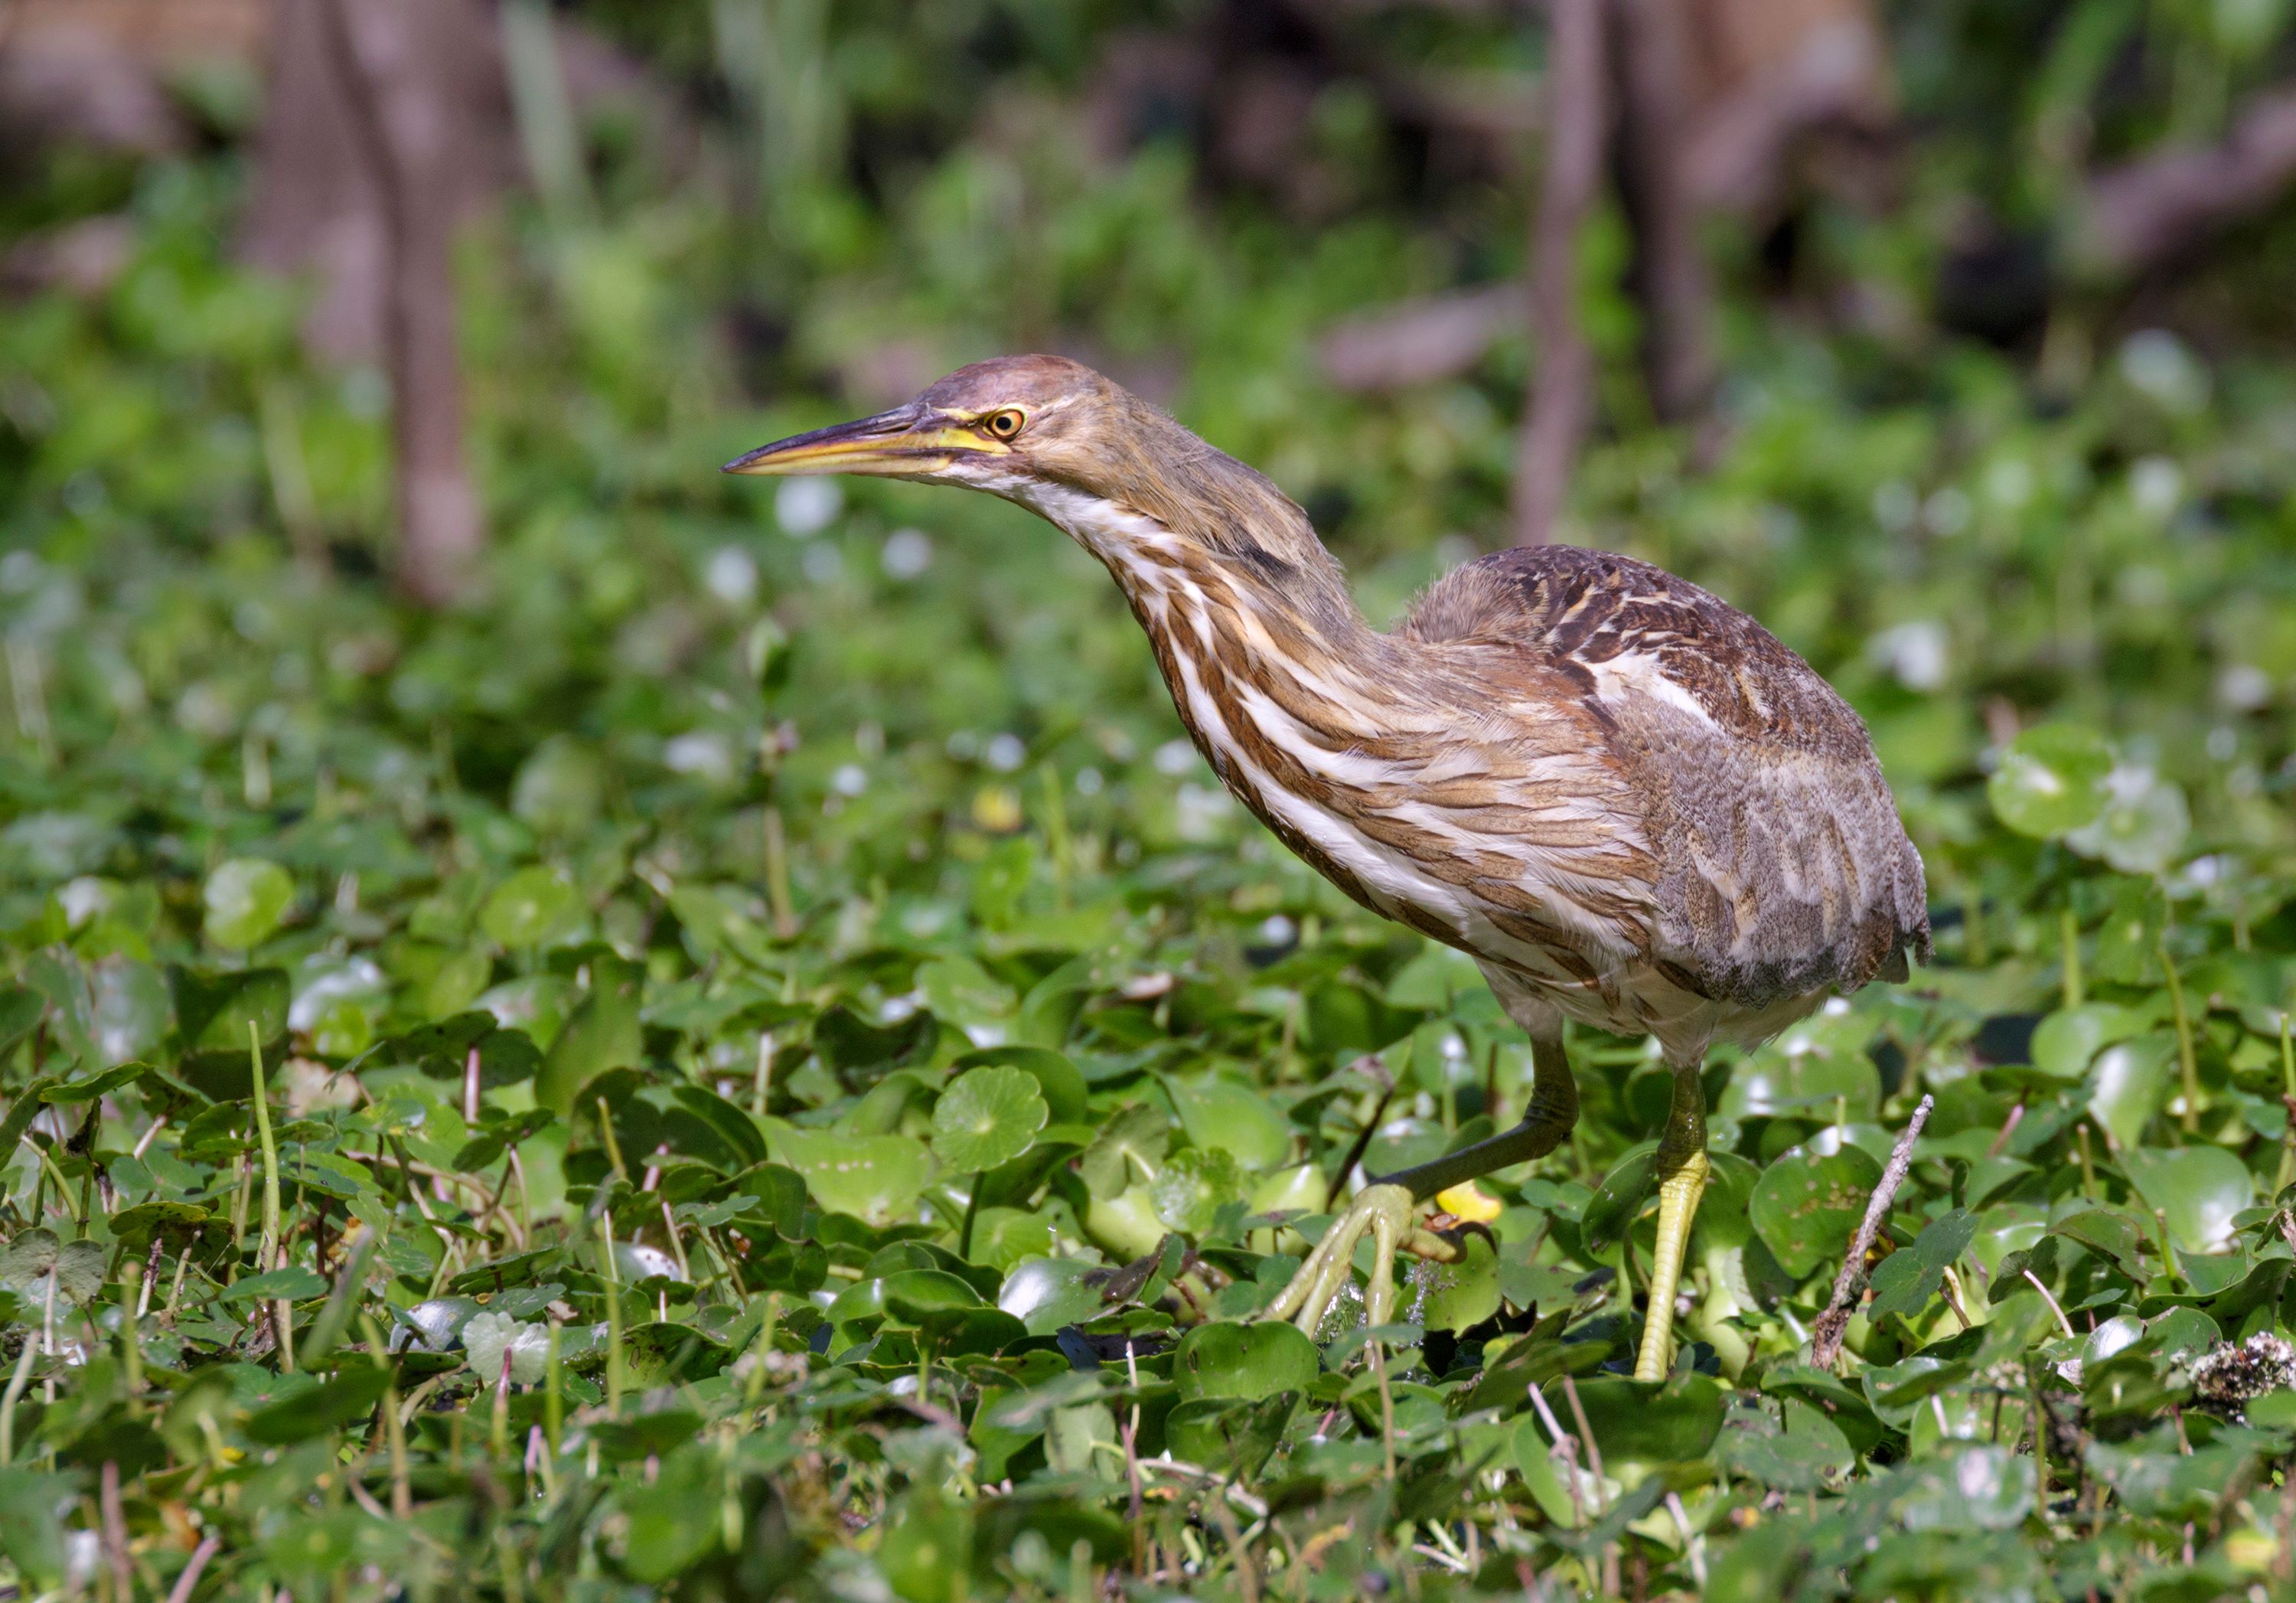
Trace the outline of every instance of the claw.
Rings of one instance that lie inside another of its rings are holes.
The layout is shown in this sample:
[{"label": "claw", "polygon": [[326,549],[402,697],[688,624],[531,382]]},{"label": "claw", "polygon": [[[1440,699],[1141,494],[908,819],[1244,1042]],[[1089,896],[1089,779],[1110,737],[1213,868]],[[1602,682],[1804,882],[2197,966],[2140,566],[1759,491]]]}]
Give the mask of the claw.
[{"label": "claw", "polygon": [[1337,1296],[1351,1278],[1355,1249],[1367,1230],[1374,1236],[1374,1259],[1365,1297],[1365,1323],[1375,1326],[1388,1322],[1394,1305],[1393,1257],[1398,1243],[1411,1231],[1416,1204],[1409,1189],[1398,1185],[1372,1185],[1361,1191],[1332,1224],[1288,1285],[1261,1317],[1273,1319],[1290,1319],[1312,1339]]}]

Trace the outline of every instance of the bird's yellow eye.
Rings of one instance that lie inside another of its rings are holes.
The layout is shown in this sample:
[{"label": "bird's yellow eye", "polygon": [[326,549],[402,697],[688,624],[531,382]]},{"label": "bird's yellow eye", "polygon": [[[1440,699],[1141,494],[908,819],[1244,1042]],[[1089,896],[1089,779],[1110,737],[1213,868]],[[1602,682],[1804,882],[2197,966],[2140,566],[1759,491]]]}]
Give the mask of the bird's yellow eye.
[{"label": "bird's yellow eye", "polygon": [[1004,408],[988,415],[983,421],[983,426],[991,436],[1001,440],[1010,440],[1020,432],[1025,422],[1025,415],[1018,408]]}]

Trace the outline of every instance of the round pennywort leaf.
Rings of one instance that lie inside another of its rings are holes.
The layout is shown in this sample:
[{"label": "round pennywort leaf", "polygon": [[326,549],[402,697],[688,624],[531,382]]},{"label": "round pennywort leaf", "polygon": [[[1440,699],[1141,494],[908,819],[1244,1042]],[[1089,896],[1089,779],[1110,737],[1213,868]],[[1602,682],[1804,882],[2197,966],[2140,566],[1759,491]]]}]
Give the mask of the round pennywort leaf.
[{"label": "round pennywort leaf", "polygon": [[2131,767],[2114,769],[2104,782],[2105,804],[2094,819],[2069,834],[2067,843],[2084,855],[2099,859],[2124,874],[2158,874],[2167,869],[2184,846],[2190,826],[2190,812],[2183,789],[2145,768]]},{"label": "round pennywort leaf", "polygon": [[518,870],[493,889],[480,911],[480,929],[501,947],[515,950],[534,949],[569,931],[578,918],[582,908],[576,891],[565,879],[551,868],[537,866]]},{"label": "round pennywort leaf", "polygon": [[1846,1146],[1827,1154],[1808,1146],[1792,1148],[1770,1163],[1753,1189],[1749,1213],[1753,1229],[1788,1273],[1800,1278],[1841,1256],[1865,1212],[1871,1192],[1881,1178],[1882,1165],[1859,1147]]},{"label": "round pennywort leaf", "polygon": [[972,1069],[959,1077],[947,1090],[934,1107],[932,1147],[936,1155],[952,1170],[974,1173],[994,1168],[1025,1155],[1049,1118],[1049,1110],[1034,1076],[1017,1067],[999,1065]]},{"label": "round pennywort leaf", "polygon": [[2105,782],[2113,764],[2110,750],[2100,736],[2076,726],[2051,723],[2026,730],[2009,744],[1988,785],[1988,795],[1996,815],[2013,831],[2037,838],[2052,839],[2091,823],[2103,809],[2108,796]]},{"label": "round pennywort leaf", "polygon": [[277,929],[294,897],[294,883],[287,872],[274,862],[257,859],[234,859],[222,863],[209,876],[204,890],[204,929],[208,938],[217,945],[234,950],[249,950]]}]

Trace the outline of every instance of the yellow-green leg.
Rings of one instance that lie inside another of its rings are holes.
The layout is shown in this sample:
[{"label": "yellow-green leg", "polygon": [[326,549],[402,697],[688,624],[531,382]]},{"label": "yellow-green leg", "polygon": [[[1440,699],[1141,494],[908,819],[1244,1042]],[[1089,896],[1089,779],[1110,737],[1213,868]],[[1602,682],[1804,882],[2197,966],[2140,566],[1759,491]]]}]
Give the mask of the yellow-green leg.
[{"label": "yellow-green leg", "polygon": [[1313,1337],[1333,1302],[1351,1278],[1356,1248],[1367,1230],[1374,1236],[1375,1259],[1365,1295],[1366,1323],[1386,1324],[1393,1310],[1393,1257],[1398,1246],[1414,1237],[1413,1218],[1420,1203],[1466,1180],[1546,1155],[1565,1140],[1578,1115],[1578,1094],[1559,1036],[1533,1040],[1534,1079],[1530,1107],[1519,1126],[1431,1162],[1382,1178],[1365,1186],[1332,1225],[1293,1278],[1260,1317],[1291,1320]]},{"label": "yellow-green leg", "polygon": [[1645,1325],[1635,1371],[1636,1380],[1663,1381],[1671,1368],[1674,1307],[1692,1224],[1708,1175],[1704,1098],[1696,1064],[1675,1065],[1672,1100],[1654,1160],[1660,1200],[1657,1243],[1649,1286]]}]

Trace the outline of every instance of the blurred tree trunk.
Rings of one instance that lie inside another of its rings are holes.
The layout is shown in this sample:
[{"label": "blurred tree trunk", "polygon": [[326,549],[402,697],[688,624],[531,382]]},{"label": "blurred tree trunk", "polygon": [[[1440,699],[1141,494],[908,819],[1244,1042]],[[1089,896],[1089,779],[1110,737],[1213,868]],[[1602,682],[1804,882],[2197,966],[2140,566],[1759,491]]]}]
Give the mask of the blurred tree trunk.
[{"label": "blurred tree trunk", "polygon": [[467,582],[483,536],[479,506],[466,471],[451,262],[456,187],[453,165],[472,141],[455,85],[461,0],[402,0],[386,6],[327,0],[329,44],[379,203],[384,249],[383,346],[393,393],[399,583],[414,598],[433,605],[454,600]]},{"label": "blurred tree trunk", "polygon": [[1599,186],[1607,131],[1604,0],[1552,0],[1548,79],[1549,131],[1543,187],[1534,226],[1529,309],[1537,373],[1520,442],[1514,491],[1513,523],[1516,544],[1538,545],[1548,540],[1593,405],[1593,353],[1578,324],[1578,240]]},{"label": "blurred tree trunk", "polygon": [[426,604],[444,604],[464,592],[484,537],[480,511],[466,469],[451,258],[455,226],[470,208],[503,181],[509,122],[496,27],[476,0],[398,0],[377,5],[349,0],[283,0],[274,46],[271,91],[245,247],[253,260],[281,269],[318,266],[324,284],[307,333],[316,349],[339,358],[378,350],[391,382],[398,584]]},{"label": "blurred tree trunk", "polygon": [[1698,217],[1686,180],[1686,147],[1693,83],[1684,0],[1611,0],[1611,17],[1620,105],[1616,156],[1619,188],[1635,243],[1628,288],[1644,311],[1642,362],[1653,413],[1662,423],[1681,423],[1702,417],[1715,381],[1709,337],[1712,292],[1697,238]]}]

